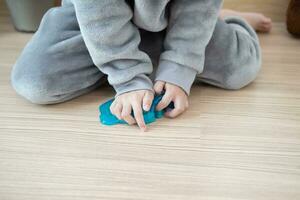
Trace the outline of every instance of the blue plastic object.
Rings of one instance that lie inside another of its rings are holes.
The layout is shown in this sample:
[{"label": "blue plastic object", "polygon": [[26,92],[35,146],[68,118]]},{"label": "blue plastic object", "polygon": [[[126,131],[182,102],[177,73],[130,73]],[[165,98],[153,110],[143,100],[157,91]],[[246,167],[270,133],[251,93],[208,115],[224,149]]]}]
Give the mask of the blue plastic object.
[{"label": "blue plastic object", "polygon": [[[110,112],[110,107],[114,99],[112,99],[108,101],[99,106],[100,116],[99,116],[101,124],[112,126],[110,125],[123,124],[127,124],[124,120],[120,120],[114,115]],[[162,99],[162,95],[158,95],[160,96],[155,96],[154,100],[152,104],[151,109],[147,112],[144,111],[143,113],[144,119],[146,124],[152,123],[156,121],[156,119],[162,118],[164,114],[167,109],[173,109],[174,107],[173,103],[172,103],[165,109],[161,111],[156,111],[156,107],[161,100]]]}]

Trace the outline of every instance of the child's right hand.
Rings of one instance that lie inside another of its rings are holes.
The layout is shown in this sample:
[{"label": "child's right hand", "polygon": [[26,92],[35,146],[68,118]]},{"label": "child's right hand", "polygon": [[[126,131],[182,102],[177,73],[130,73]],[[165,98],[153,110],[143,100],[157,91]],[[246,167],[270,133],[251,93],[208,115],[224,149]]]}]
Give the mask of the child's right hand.
[{"label": "child's right hand", "polygon": [[[143,113],[143,108],[145,111],[149,111],[151,107],[154,98],[154,94],[152,91],[148,90],[137,90],[135,91],[134,91],[122,94],[116,97],[112,104],[110,108],[112,114],[114,114],[119,120],[123,120],[125,121],[130,125],[137,123],[140,128],[142,131],[146,131],[147,128],[144,120]],[[135,118],[131,115],[132,111],[132,109],[134,114]]]}]

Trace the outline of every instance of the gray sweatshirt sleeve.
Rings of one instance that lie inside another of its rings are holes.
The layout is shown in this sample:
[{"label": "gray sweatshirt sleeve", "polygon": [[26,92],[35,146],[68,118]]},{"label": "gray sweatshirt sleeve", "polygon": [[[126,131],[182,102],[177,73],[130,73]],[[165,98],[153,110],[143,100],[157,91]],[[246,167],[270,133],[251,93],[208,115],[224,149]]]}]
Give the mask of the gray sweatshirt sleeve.
[{"label": "gray sweatshirt sleeve", "polygon": [[94,63],[103,73],[108,75],[108,81],[113,86],[117,93],[117,95],[130,91],[143,89],[152,90],[153,84],[146,74],[152,73],[153,67],[150,59],[148,55],[138,49],[139,44],[141,39],[137,28],[131,21],[133,14],[130,8],[124,0],[70,0],[74,5],[76,11],[76,15],[83,38]]},{"label": "gray sweatshirt sleeve", "polygon": [[222,0],[172,0],[170,11],[171,11],[167,33],[164,44],[164,51],[161,55],[158,69],[156,73],[156,80],[166,81],[181,87],[188,94],[197,74],[203,71],[205,56],[205,50],[213,33],[217,20],[220,9],[222,4]]}]

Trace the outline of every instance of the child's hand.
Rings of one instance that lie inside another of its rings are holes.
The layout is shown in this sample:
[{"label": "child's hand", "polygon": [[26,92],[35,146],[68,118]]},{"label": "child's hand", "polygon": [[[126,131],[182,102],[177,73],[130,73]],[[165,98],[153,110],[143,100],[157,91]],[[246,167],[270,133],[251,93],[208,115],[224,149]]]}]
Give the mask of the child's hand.
[{"label": "child's hand", "polygon": [[185,112],[188,107],[188,97],[184,90],[177,86],[170,83],[165,82],[161,81],[157,81],[154,86],[154,89],[156,93],[161,94],[164,89],[165,93],[162,99],[158,105],[157,105],[156,109],[160,111],[167,107],[171,102],[173,102],[175,107],[173,110],[167,111],[165,115],[170,118],[174,118]]},{"label": "child's hand", "polygon": [[[125,121],[130,125],[137,123],[140,128],[142,131],[146,131],[146,127],[143,115],[143,108],[145,111],[149,111],[151,107],[154,97],[154,95],[152,91],[146,90],[136,90],[138,91],[134,91],[122,94],[116,97],[112,104],[110,108],[112,114],[114,114],[119,120],[123,120]],[[132,109],[135,117],[135,119],[131,116],[132,111]]]}]

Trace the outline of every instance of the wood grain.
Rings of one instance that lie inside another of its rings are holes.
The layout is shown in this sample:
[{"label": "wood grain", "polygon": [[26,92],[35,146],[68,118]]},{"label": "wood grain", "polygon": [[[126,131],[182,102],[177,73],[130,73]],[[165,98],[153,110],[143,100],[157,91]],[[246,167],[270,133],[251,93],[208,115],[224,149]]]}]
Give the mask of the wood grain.
[{"label": "wood grain", "polygon": [[251,12],[260,12],[270,17],[276,22],[285,22],[286,20],[286,11],[290,0],[224,0],[224,7],[236,10]]},{"label": "wood grain", "polygon": [[113,95],[111,88],[101,88],[87,95],[63,104],[52,106],[39,106],[33,105],[16,95],[11,86],[9,76],[11,68],[23,47],[32,35],[15,32],[8,17],[6,9],[0,3],[0,178],[0,200],[100,200],[120,199],[135,200],[166,199],[183,200],[189,199],[202,200],[265,200],[300,199],[300,66],[300,41],[288,36],[283,23],[275,23],[273,33],[266,35],[260,35],[264,55],[263,68],[257,80],[245,89],[235,92],[222,90],[204,85],[194,85],[190,99],[190,110],[175,120],[163,119],[149,126],[150,132],[140,133],[136,127],[121,126],[106,127],[99,124],[97,108],[99,104]]}]

